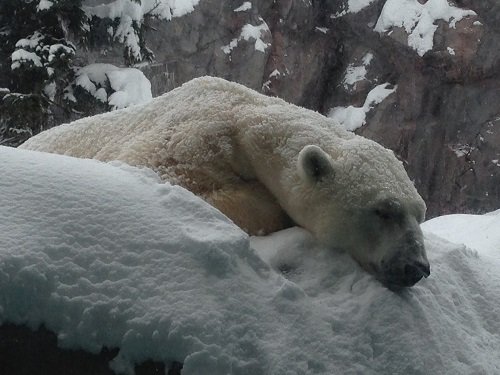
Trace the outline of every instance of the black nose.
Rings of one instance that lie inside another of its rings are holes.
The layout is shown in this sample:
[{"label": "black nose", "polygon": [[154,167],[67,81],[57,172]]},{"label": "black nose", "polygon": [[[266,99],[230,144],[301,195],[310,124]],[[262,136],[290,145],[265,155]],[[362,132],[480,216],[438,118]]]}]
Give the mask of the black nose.
[{"label": "black nose", "polygon": [[406,264],[404,267],[404,272],[403,283],[408,286],[411,286],[418,282],[423,277],[427,278],[430,274],[430,267],[428,263],[424,263],[416,262],[418,263]]}]

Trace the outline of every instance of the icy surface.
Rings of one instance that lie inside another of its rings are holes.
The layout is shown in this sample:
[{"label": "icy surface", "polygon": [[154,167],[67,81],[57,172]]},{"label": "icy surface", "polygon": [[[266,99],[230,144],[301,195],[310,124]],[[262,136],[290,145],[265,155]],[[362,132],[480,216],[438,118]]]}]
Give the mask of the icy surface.
[{"label": "icy surface", "polygon": [[[137,104],[146,103],[152,100],[151,85],[149,81],[140,70],[133,68],[120,68],[110,64],[102,64],[98,63],[89,65],[79,69],[76,74],[75,84],[81,87],[102,102],[106,102],[114,109],[118,109]],[[105,89],[109,84],[113,92],[108,94]]]},{"label": "icy surface", "polygon": [[[183,374],[370,374],[393,373],[424,374],[495,374],[500,372],[500,320],[500,261],[428,234],[426,241],[432,269],[432,276],[400,294],[389,291],[362,270],[347,255],[316,247],[306,231],[293,228],[265,237],[249,238],[217,211],[184,189],[160,183],[153,172],[125,166],[2,147],[0,151],[0,214],[3,219],[0,223],[0,321],[36,326],[42,323],[58,334],[60,346],[98,352],[102,346],[121,348],[111,367],[120,372],[130,373],[133,363],[150,359],[162,361],[176,360],[184,363]],[[499,226],[477,225],[476,236],[494,234]]]},{"label": "icy surface", "polygon": [[394,27],[403,27],[408,34],[408,45],[413,48],[417,52],[419,56],[423,56],[427,51],[432,50],[434,34],[438,27],[436,23],[439,19],[447,22],[450,27],[454,28],[456,23],[465,17],[476,15],[474,11],[465,9],[461,9],[449,4],[448,0],[430,0],[422,4],[417,0],[387,0],[376,24],[374,30],[381,33],[388,32]]}]

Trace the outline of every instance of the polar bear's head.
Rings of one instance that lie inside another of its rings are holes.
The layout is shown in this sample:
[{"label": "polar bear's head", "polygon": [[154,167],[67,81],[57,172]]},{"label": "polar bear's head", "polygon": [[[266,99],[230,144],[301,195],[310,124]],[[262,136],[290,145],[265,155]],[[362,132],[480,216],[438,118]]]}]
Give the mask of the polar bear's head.
[{"label": "polar bear's head", "polygon": [[425,219],[425,204],[409,179],[402,165],[392,152],[373,142],[361,137],[356,137],[349,140],[343,140],[328,152],[315,145],[305,146],[299,154],[297,162],[297,176],[298,182],[291,192],[292,218],[315,235],[318,240],[328,246],[344,249],[365,269],[372,274],[385,285],[391,288],[414,286],[422,277],[429,277],[430,269],[425,250],[422,232],[419,225]]}]

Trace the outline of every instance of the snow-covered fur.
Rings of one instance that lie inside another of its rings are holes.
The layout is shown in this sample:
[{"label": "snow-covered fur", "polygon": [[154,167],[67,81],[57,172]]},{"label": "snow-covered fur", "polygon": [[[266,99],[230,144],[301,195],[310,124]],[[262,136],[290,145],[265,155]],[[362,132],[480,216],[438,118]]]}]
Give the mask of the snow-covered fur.
[{"label": "snow-covered fur", "polygon": [[120,160],[135,166],[145,166],[153,169],[166,181],[185,187],[219,209],[250,234],[264,234],[290,226],[293,222],[311,231],[319,241],[329,246],[346,249],[366,269],[374,273],[384,282],[391,285],[411,285],[430,272],[418,223],[424,219],[425,206],[401,164],[389,150],[372,141],[348,132],[318,113],[292,105],[280,99],[264,96],[241,85],[217,78],[205,77],[196,79],[146,104],[83,119],[48,130],[28,140],[22,148],[106,161]]}]

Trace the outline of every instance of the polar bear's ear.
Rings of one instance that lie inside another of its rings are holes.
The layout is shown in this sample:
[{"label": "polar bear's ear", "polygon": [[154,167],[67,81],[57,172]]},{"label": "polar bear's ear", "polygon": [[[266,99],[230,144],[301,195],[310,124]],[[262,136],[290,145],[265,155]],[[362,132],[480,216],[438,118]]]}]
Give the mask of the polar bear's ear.
[{"label": "polar bear's ear", "polygon": [[330,156],[319,147],[315,145],[308,145],[301,150],[298,156],[297,167],[301,178],[308,182],[314,183],[322,181],[327,177],[334,177],[334,168]]}]

